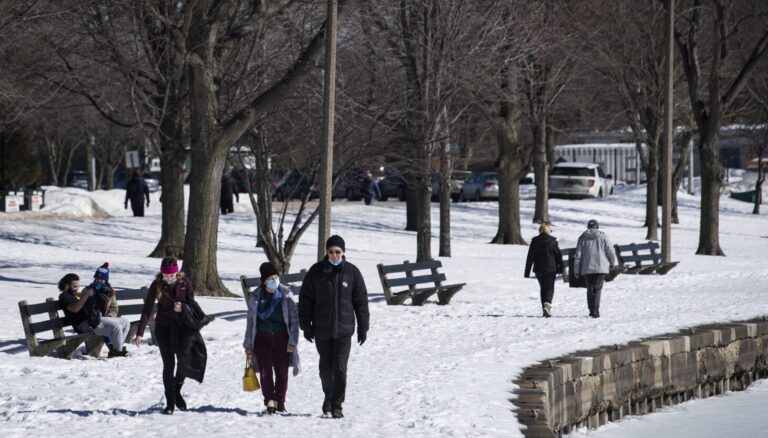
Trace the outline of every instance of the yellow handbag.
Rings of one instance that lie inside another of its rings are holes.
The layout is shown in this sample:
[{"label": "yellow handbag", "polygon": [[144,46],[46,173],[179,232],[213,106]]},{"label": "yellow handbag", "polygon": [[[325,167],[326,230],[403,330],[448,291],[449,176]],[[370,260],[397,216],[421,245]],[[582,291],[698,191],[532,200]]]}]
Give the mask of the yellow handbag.
[{"label": "yellow handbag", "polygon": [[256,391],[260,389],[260,385],[256,374],[254,369],[252,365],[252,361],[251,356],[247,356],[246,360],[246,364],[243,377],[242,379],[243,383],[243,390],[247,392],[251,392]]}]

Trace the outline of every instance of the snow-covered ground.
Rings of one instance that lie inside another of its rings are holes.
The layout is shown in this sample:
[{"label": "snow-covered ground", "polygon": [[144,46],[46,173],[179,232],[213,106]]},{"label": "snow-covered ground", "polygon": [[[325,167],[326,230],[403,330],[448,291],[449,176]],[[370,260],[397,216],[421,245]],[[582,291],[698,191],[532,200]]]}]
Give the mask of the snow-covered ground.
[{"label": "snow-covered ground", "polygon": [[[768,217],[751,215],[752,205],[723,197],[721,201],[720,240],[727,257],[696,256],[700,198],[680,193],[680,225],[673,225],[673,259],[682,263],[666,276],[621,276],[604,288],[600,319],[588,319],[584,291],[557,282],[552,319],[541,318],[536,280],[522,278],[527,247],[488,245],[497,228],[496,202],[452,204],[452,257],[441,258],[449,282],[467,282],[449,306],[437,306],[434,299],[422,307],[385,305],[375,264],[415,260],[415,234],[405,231],[405,204],[388,201],[365,207],[362,202],[333,204],[332,232],[345,237],[348,260],[360,267],[369,288],[371,327],[366,345],[352,347],[344,420],[333,421],[319,417],[322,398],[314,346],[300,339],[303,373],[290,379],[286,405],[291,417],[259,417],[261,396],[241,391],[245,305],[242,299],[199,298],[207,313],[226,313],[203,330],[210,356],[205,383],[188,382],[183,389],[191,411],[162,416],[161,360],[157,348],[128,346],[132,357],[106,360],[28,357],[16,302],[23,299],[34,302],[57,296],[56,283],[67,272],[77,272],[85,284],[99,265],[109,260],[113,286],[131,288],[147,285],[158,270],[159,260],[148,258],[160,235],[159,193],[154,194],[145,218],[134,218],[123,207],[124,190],[89,193],[81,190],[48,188],[45,212],[0,213],[0,288],[6,303],[0,314],[0,436],[59,435],[65,430],[105,435],[241,436],[246,433],[297,436],[522,436],[509,400],[515,387],[512,382],[526,365],[573,351],[633,340],[703,323],[745,319],[768,313]],[[603,200],[551,200],[550,205],[554,233],[563,248],[574,246],[588,219],[595,218],[614,243],[643,241],[644,188],[618,187],[616,195]],[[623,421],[589,433],[599,436],[622,436],[632,428],[660,425],[656,432],[637,432],[636,436],[725,436],[706,429],[689,428],[666,434],[668,424],[686,420],[698,424],[738,412],[742,403],[764,406],[768,398],[766,385],[760,384],[749,391],[671,408],[660,414]],[[265,256],[255,245],[256,228],[246,197],[242,197],[235,214],[221,217],[218,254],[219,271],[230,290],[239,293],[239,275],[255,276]],[[309,266],[315,258],[315,227],[309,228],[291,264],[293,271]],[[739,422],[753,427],[727,436],[768,436],[768,417],[754,414]],[[534,237],[532,193],[526,191],[522,204],[524,236]],[[433,209],[434,236],[438,235],[438,208]],[[763,396],[760,403],[734,401]],[[437,256],[437,238],[432,253]]]}]

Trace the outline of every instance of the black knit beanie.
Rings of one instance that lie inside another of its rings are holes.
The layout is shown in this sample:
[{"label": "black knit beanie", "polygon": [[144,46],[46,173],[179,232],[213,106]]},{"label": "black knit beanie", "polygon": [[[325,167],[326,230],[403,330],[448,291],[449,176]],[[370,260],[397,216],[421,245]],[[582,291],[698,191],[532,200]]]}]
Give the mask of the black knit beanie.
[{"label": "black knit beanie", "polygon": [[343,238],[341,236],[337,235],[332,235],[334,236],[329,237],[325,244],[326,250],[334,246],[341,248],[342,251],[345,252],[345,242]]},{"label": "black knit beanie", "polygon": [[262,281],[269,277],[275,275],[279,275],[279,273],[273,264],[269,262],[264,262],[259,269]]}]

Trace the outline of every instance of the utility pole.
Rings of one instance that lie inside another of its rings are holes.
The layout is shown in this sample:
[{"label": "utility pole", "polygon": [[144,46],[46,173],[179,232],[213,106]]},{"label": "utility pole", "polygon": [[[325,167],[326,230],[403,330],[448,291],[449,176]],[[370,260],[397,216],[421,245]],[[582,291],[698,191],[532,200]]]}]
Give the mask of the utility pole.
[{"label": "utility pole", "polygon": [[674,29],[674,0],[666,0],[666,46],[665,121],[665,138],[662,161],[662,262],[671,262],[671,218],[672,196],[672,158],[674,121],[673,117],[674,53],[673,47]]},{"label": "utility pole", "polygon": [[327,0],[327,15],[325,41],[324,85],[323,100],[323,134],[322,142],[324,147],[321,164],[320,175],[320,190],[317,259],[321,260],[325,254],[325,243],[330,235],[331,205],[333,161],[335,101],[336,55],[337,24],[338,0]]}]

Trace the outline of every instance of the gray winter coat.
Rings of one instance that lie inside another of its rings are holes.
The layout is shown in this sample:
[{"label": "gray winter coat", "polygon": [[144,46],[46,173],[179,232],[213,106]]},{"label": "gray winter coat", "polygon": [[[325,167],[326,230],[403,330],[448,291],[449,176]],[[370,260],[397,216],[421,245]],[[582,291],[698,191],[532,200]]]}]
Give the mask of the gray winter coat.
[{"label": "gray winter coat", "polygon": [[[293,373],[294,377],[300,373],[300,360],[298,350],[299,326],[298,311],[289,288],[281,284],[279,289],[283,295],[282,305],[283,317],[288,329],[289,338],[288,344],[294,347],[294,352],[291,353],[290,364],[294,368]],[[243,347],[252,350],[257,332],[258,304],[260,300],[263,288],[259,286],[251,293],[247,313],[247,324],[244,338]],[[252,355],[253,368],[258,370],[258,363],[255,355]]]},{"label": "gray winter coat", "polygon": [[579,275],[594,274],[607,274],[612,267],[616,264],[616,259],[612,245],[604,232],[593,228],[586,231],[579,237],[574,262],[574,266],[575,274]]}]

